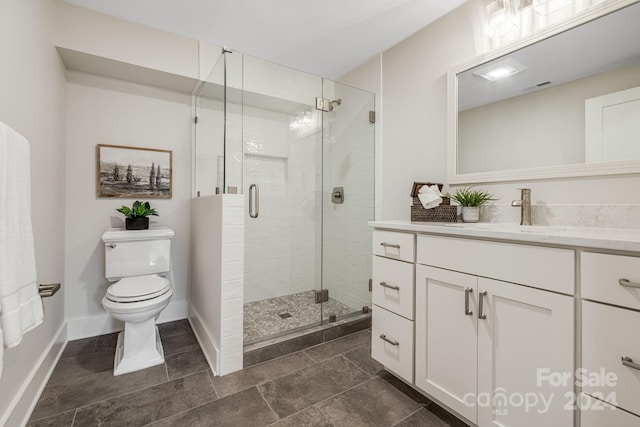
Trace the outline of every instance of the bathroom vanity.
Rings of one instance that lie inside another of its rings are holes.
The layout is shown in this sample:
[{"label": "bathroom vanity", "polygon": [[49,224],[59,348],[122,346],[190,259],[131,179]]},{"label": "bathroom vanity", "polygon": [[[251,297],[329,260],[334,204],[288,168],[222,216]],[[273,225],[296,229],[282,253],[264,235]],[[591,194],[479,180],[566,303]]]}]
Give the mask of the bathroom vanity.
[{"label": "bathroom vanity", "polygon": [[397,376],[473,425],[483,426],[604,426],[628,427],[640,425],[640,342],[637,338],[640,327],[640,231],[569,227],[520,226],[509,224],[417,224],[406,221],[375,221],[368,224],[373,227],[373,291],[372,356]]}]

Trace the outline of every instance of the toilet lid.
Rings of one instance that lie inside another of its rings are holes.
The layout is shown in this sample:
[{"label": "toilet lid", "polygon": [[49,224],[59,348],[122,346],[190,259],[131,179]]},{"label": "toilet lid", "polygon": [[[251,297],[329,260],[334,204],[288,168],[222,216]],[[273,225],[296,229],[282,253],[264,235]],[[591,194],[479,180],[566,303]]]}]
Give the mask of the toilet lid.
[{"label": "toilet lid", "polygon": [[124,278],[109,287],[107,291],[107,298],[113,301],[128,302],[147,300],[166,293],[170,288],[168,280],[155,274],[151,275]]}]

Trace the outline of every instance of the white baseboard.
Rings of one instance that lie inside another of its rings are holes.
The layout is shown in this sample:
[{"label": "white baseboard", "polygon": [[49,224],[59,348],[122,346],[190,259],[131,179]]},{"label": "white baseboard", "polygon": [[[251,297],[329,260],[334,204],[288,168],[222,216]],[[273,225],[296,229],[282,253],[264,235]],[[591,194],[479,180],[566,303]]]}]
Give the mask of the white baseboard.
[{"label": "white baseboard", "polygon": [[[72,340],[90,337],[120,331],[123,327],[123,323],[113,318],[106,311],[92,316],[67,319],[68,327],[68,339]],[[156,323],[163,323],[187,318],[189,311],[189,303],[186,301],[172,301],[161,313]]]},{"label": "white baseboard", "polygon": [[13,399],[6,414],[0,420],[0,426],[25,426],[29,419],[67,343],[67,324],[63,323],[49,343],[46,350],[40,358],[20,388],[13,396]]},{"label": "white baseboard", "polygon": [[220,375],[220,356],[218,347],[212,337],[212,335],[202,320],[196,309],[194,308],[193,304],[189,303],[189,314],[188,319],[191,326],[210,367],[214,375]]}]

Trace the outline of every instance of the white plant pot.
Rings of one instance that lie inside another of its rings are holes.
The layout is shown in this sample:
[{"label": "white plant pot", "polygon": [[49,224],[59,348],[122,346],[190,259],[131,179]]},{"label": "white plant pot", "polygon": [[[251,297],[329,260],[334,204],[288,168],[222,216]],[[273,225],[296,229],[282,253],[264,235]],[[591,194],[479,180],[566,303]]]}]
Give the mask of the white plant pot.
[{"label": "white plant pot", "polygon": [[479,221],[479,206],[462,206],[462,218],[463,222],[468,223],[474,223]]}]

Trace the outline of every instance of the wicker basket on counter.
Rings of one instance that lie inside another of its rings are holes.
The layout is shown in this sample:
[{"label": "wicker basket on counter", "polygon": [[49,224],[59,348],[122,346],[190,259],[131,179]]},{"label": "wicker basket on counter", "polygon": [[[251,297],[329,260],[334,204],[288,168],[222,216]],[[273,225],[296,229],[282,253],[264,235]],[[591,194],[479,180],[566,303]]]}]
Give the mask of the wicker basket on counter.
[{"label": "wicker basket on counter", "polygon": [[443,185],[439,183],[419,183],[415,182],[413,186],[411,194],[413,202],[411,208],[411,213],[410,217],[412,222],[457,222],[457,206],[451,206],[449,197],[442,197],[443,201],[439,206],[429,209],[425,209],[420,201],[418,196],[420,188],[424,185],[438,185],[439,190],[442,190]]}]

